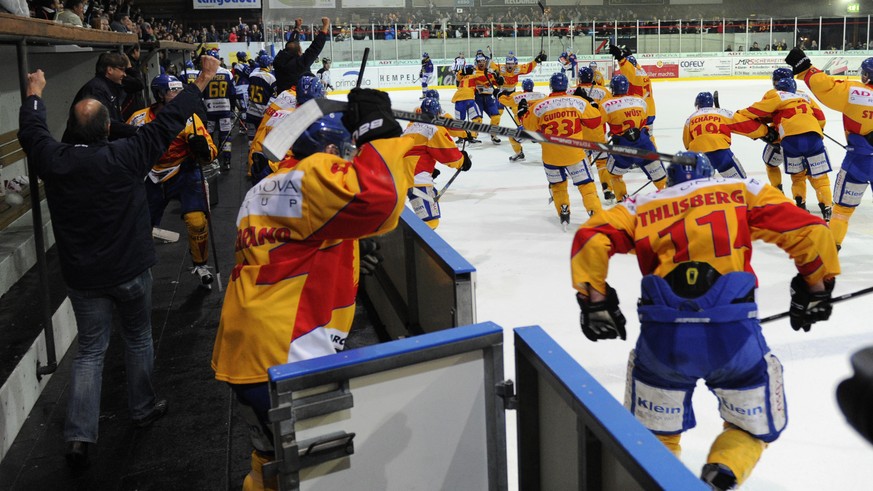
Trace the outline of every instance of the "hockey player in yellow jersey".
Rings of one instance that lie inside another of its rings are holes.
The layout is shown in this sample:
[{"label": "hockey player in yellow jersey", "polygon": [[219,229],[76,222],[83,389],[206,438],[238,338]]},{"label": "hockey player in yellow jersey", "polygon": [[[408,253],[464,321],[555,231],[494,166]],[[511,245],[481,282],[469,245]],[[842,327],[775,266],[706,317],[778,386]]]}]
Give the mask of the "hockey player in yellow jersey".
[{"label": "hockey player in yellow jersey", "polygon": [[[179,200],[182,217],[186,225],[190,252],[193,264],[192,274],[196,275],[204,288],[211,288],[213,276],[207,265],[209,251],[208,244],[209,232],[206,214],[208,208],[200,164],[210,163],[217,155],[218,151],[200,117],[194,114],[185,127],[153,167],[145,181],[145,185],[153,227],[159,227],[164,212],[170,200]],[[128,124],[142,126],[153,121],[162,108],[174,98],[183,88],[182,83],[174,76],[163,74],[152,79],[151,87],[156,103],[131,115]]]},{"label": "hockey player in yellow jersey", "polygon": [[599,86],[605,86],[606,81],[603,75],[598,68],[598,63],[595,61],[591,61],[588,66],[593,72],[593,84]]},{"label": "hockey player in yellow jersey", "polygon": [[[655,147],[649,135],[649,129],[646,125],[648,115],[646,102],[641,97],[630,95],[628,79],[623,75],[617,75],[609,82],[613,97],[603,102],[601,108],[605,115],[611,137],[611,141],[615,144],[634,147],[655,152]],[[639,166],[659,190],[666,186],[666,175],[663,165],[659,160],[647,161],[640,158],[612,155],[609,160],[607,167],[614,192],[619,201],[626,199],[627,189],[622,177],[635,165]]]},{"label": "hockey player in yellow jersey", "polygon": [[646,124],[649,128],[650,137],[652,135],[653,129],[653,125],[656,115],[656,109],[651,80],[644,69],[640,67],[635,57],[628,50],[624,50],[614,45],[610,45],[610,52],[619,64],[619,72],[626,77],[629,83],[628,94],[640,97],[646,102],[647,108],[647,119]]},{"label": "hockey player in yellow jersey", "polygon": [[[262,466],[273,459],[267,370],[272,366],[330,354],[342,349],[354,310],[358,272],[358,239],[387,232],[396,226],[405,202],[404,195],[413,182],[412,168],[402,157],[412,146],[413,138],[401,137],[401,128],[393,118],[387,94],[369,89],[353,89],[349,95],[349,110],[341,116],[338,112],[324,117],[308,127],[291,148],[296,158],[281,161],[278,170],[248,191],[237,218],[236,263],[225,296],[212,358],[216,379],[229,383],[242,407],[242,413],[252,431],[252,468],[243,485],[243,490],[276,489],[276,480],[264,480]],[[352,134],[358,150],[352,158]]]},{"label": "hockey player in yellow jersey", "polygon": [[711,92],[700,92],[695,99],[695,106],[697,110],[686,120],[683,131],[683,142],[686,149],[696,153],[702,153],[706,154],[715,170],[724,177],[739,178],[745,178],[747,175],[741,164],[731,150],[731,133],[738,133],[752,138],[764,138],[768,143],[774,141],[778,136],[776,131],[757,121],[749,119],[726,109],[714,107],[714,98]]},{"label": "hockey player in yellow jersey", "polygon": [[692,396],[700,378],[716,396],[724,429],[712,444],[700,477],[715,490],[733,489],[748,479],[767,445],[777,439],[788,423],[781,363],[768,347],[756,314],[755,291],[757,279],[750,263],[753,240],[760,239],[782,248],[792,259],[798,273],[791,281],[790,325],[796,331],[809,331],[813,323],[829,319],[834,278],[841,272],[831,232],[823,220],[801,210],[776,189],[756,179],[734,179],[714,176],[706,155],[683,152],[678,155],[692,158],[693,164],[668,164],[668,188],[630,200],[593,216],[576,232],[571,251],[571,275],[581,312],[580,321],[583,334],[592,341],[626,338],[626,322],[615,290],[607,283],[608,263],[614,254],[635,254],[643,279],[637,310],[640,321],[640,334],[629,356],[625,405],[675,455],[680,456],[682,433],[696,426]]},{"label": "hockey player in yellow jersey", "polygon": [[[519,114],[522,124],[526,129],[557,136],[580,140],[592,140],[596,141],[602,131],[602,117],[599,109],[583,98],[567,94],[568,82],[567,76],[559,72],[552,75],[550,79],[550,94],[545,98],[529,104],[524,99],[519,106]],[[567,178],[569,177],[582,195],[584,205],[589,215],[599,212],[602,208],[589,168],[589,163],[585,150],[566,147],[548,143],[542,143],[542,159],[552,198],[562,226],[566,232],[569,225],[570,213],[570,201],[567,189]]]},{"label": "hockey player in yellow jersey", "polygon": [[[514,120],[519,123],[521,118],[518,116],[519,104],[523,100],[527,102],[523,103],[529,107],[532,103],[545,97],[543,93],[534,92],[534,81],[531,79],[526,79],[522,81],[522,92],[514,92],[502,95],[499,100],[502,106],[508,107],[511,112],[516,114]],[[521,143],[510,136],[510,143],[515,154],[509,157],[510,162],[515,162],[525,160],[525,157]]]},{"label": "hockey player in yellow jersey", "polygon": [[498,89],[496,96],[499,116],[502,116],[506,105],[503,101],[508,98],[512,97],[516,90],[520,76],[529,74],[536,68],[537,64],[547,59],[547,55],[541,53],[535,57],[535,59],[529,63],[519,64],[516,56],[510,51],[503,66],[499,64],[496,72],[498,76],[502,78],[503,82]]},{"label": "hockey player in yellow jersey", "polygon": [[814,99],[807,94],[797,91],[796,84],[793,78],[782,78],[774,82],[774,89],[769,90],[760,101],[745,109],[740,109],[738,113],[751,119],[772,120],[780,138],[785,173],[790,175],[792,180],[792,192],[797,206],[806,209],[806,179],[810,181],[816,193],[822,215],[826,222],[830,220],[833,202],[829,179],[827,173],[831,171],[830,160],[823,143],[823,129],[826,121],[824,114]]},{"label": "hockey player in yellow jersey", "polygon": [[[474,99],[480,113],[479,117],[472,120],[478,123],[482,120],[483,114],[487,114],[490,118],[490,125],[499,125],[500,118],[500,114],[495,96],[496,90],[506,82],[496,71],[497,65],[488,58],[483,55],[477,55],[475,70],[473,76],[475,91]],[[502,140],[495,135],[490,135],[492,143],[499,144]]]},{"label": "hockey player in yellow jersey", "polygon": [[[475,122],[481,122],[482,118],[482,113],[480,108],[476,103],[475,99],[476,95],[475,88],[480,76],[476,74],[475,68],[471,65],[466,65],[463,70],[456,73],[456,79],[457,89],[451,100],[454,104],[454,118],[463,121],[470,119]],[[482,143],[477,138],[477,132],[470,132],[470,135],[466,137],[467,143]]]},{"label": "hockey player in yellow jersey", "polygon": [[[768,179],[772,185],[783,192],[782,178],[784,163],[781,146],[781,142],[778,138],[765,146],[762,153],[762,159],[765,164]],[[785,78],[791,78],[793,75],[790,69],[781,67],[774,70],[771,78],[775,88],[776,81]],[[761,119],[760,121],[769,127],[775,129],[772,119]],[[802,196],[804,203],[806,200],[806,188],[804,185]]]},{"label": "hockey player in yellow jersey", "polygon": [[[403,134],[414,139],[414,144],[404,157],[409,165],[414,167],[414,186],[410,188],[407,194],[413,210],[430,228],[436,229],[439,224],[441,214],[434,187],[434,179],[440,172],[434,167],[437,162],[462,171],[470,170],[472,164],[468,152],[458,149],[449,130],[441,127],[419,122],[409,123]],[[433,116],[440,116],[442,111],[438,98],[425,97],[420,107],[422,114]]]},{"label": "hockey player in yellow jersey", "polygon": [[[612,97],[611,91],[605,86],[595,84],[595,76],[596,72],[589,67],[583,67],[579,69],[577,80],[577,85],[574,95],[581,96],[589,98],[598,104],[603,112],[602,107],[603,102]],[[611,185],[611,181],[607,167],[609,156],[603,152],[588,151],[589,159],[594,161],[598,174],[601,183],[604,199],[607,203],[611,203],[615,200],[615,195]],[[606,130],[605,128],[602,142],[607,143]],[[604,111],[604,127],[606,124],[606,115]]]},{"label": "hockey player in yellow jersey", "polygon": [[847,140],[846,154],[834,184],[834,203],[833,215],[830,225],[839,248],[842,244],[848,231],[848,223],[854,211],[860,203],[869,183],[873,180],[873,107],[873,58],[868,58],[862,61],[859,71],[860,81],[834,79],[813,66],[802,50],[794,48],[786,58],[786,62],[793,67],[793,73],[803,80],[818,100],[828,107],[842,113],[843,125]]}]

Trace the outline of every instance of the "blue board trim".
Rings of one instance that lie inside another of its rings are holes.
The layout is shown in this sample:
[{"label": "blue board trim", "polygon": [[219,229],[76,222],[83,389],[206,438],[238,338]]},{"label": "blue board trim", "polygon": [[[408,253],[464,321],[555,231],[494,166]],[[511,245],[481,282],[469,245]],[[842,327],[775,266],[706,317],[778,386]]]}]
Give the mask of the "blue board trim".
[{"label": "blue board trim", "polygon": [[428,226],[409,208],[405,208],[402,213],[401,218],[418,237],[438,256],[445,262],[447,266],[457,274],[471,273],[476,271],[476,268],[470,263],[453,248],[440,236]]},{"label": "blue board trim", "polygon": [[547,334],[540,326],[528,326],[514,329],[517,342],[521,341],[538,357],[551,373],[580,404],[589,410],[592,416],[639,465],[647,473],[665,489],[679,489],[704,490],[709,489],[688,468],[673,456],[659,440],[630,414],[607,390]]},{"label": "blue board trim", "polygon": [[335,369],[344,368],[389,357],[450,344],[503,332],[503,328],[492,322],[486,322],[438,331],[408,338],[378,344],[302,361],[275,366],[270,368],[268,372],[271,382],[279,382],[303,376]]}]

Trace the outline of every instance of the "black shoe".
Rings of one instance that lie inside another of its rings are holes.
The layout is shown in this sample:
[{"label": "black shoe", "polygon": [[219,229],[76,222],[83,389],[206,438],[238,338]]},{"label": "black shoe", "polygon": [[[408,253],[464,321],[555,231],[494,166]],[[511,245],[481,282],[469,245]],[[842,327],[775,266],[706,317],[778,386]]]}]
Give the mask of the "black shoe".
[{"label": "black shoe", "polygon": [[795,198],[796,205],[800,208],[804,210],[808,210],[807,209],[805,202],[801,197],[797,196]]},{"label": "black shoe", "polygon": [[827,222],[829,222],[831,218],[832,214],[832,208],[831,206],[827,206],[822,203],[818,203],[820,209],[822,214],[822,218]]},{"label": "black shoe", "polygon": [[91,444],[90,442],[77,441],[68,441],[67,444],[65,457],[69,467],[74,470],[82,470],[87,468],[91,465],[88,456],[88,451]]},{"label": "black shoe", "polygon": [[509,157],[509,160],[513,162],[525,160],[525,156],[523,152],[520,152],[517,154]]},{"label": "black shoe", "polygon": [[146,428],[165,415],[168,409],[168,402],[164,399],[156,402],[154,407],[150,413],[141,419],[133,419],[133,425],[138,428]]},{"label": "black shoe", "polygon": [[701,474],[701,480],[708,484],[713,490],[720,491],[724,491],[734,489],[738,483],[733,472],[726,466],[722,464],[710,463],[703,466]]},{"label": "black shoe", "polygon": [[608,190],[604,190],[604,200],[608,202],[611,202],[615,200],[615,196],[613,192]]},{"label": "black shoe", "polygon": [[491,140],[493,144],[497,144],[501,143],[502,140],[495,135],[491,135]]}]

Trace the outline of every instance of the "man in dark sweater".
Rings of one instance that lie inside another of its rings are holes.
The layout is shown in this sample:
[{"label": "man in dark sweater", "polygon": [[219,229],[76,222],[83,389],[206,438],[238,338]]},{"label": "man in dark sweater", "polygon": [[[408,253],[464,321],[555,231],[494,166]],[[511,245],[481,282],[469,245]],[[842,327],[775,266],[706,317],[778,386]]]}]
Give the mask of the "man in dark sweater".
[{"label": "man in dark sweater", "polygon": [[70,108],[67,127],[61,140],[66,143],[81,143],[73,139],[70,132],[74,119],[74,109],[77,103],[86,98],[97,100],[108,110],[110,119],[112,123],[109,136],[110,140],[132,136],[137,133],[137,127],[126,124],[122,114],[122,105],[127,95],[123,82],[126,75],[126,71],[131,64],[125,53],[107,52],[100,55],[97,62],[95,76],[84,85],[77,93]]},{"label": "man in dark sweater", "polygon": [[329,36],[330,30],[330,18],[322,17],[322,28],[305,52],[302,51],[299,40],[299,30],[302,25],[302,19],[296,19],[295,28],[286,44],[284,49],[278,53],[273,61],[273,68],[277,81],[277,94],[296,86],[302,74],[311,74],[310,67],[318,58]]},{"label": "man in dark sweater", "polygon": [[77,322],[78,350],[73,365],[64,437],[67,442],[67,461],[77,471],[88,465],[88,447],[97,441],[103,361],[109,342],[114,310],[118,312],[126,351],[125,359],[130,415],[136,427],[146,427],[167,413],[167,400],[157,400],[152,383],[154,357],[151,327],[151,268],[156,262],[144,181],[152,166],[168,148],[170,143],[185,126],[187,120],[202,103],[202,93],[218,68],[218,60],[206,56],[199,77],[164,108],[157,118],[130,138],[107,141],[113,125],[109,109],[94,98],[84,98],[73,106],[68,132],[77,145],[57,142],[47,128],[45,107],[41,96],[46,83],[42,70],[28,75],[27,96],[20,109],[19,141],[44,183],[63,274]]}]

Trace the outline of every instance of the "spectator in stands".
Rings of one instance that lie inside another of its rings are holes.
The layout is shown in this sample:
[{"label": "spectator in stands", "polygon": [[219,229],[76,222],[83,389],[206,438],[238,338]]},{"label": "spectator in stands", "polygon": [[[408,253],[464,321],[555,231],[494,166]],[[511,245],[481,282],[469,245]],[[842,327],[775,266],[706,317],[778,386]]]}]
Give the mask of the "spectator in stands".
[{"label": "spectator in stands", "polygon": [[112,31],[125,33],[130,32],[126,24],[129,22],[129,17],[125,14],[121,12],[116,12],[114,15],[113,20],[110,24],[110,28]]},{"label": "spectator in stands", "polygon": [[74,110],[77,103],[84,99],[96,99],[108,110],[111,123],[109,136],[110,140],[132,136],[136,133],[137,127],[125,124],[122,114],[121,106],[126,96],[123,83],[127,68],[131,65],[128,58],[124,53],[110,52],[105,52],[98,58],[95,77],[88,82],[78,91],[70,108],[70,113],[63,139],[64,143],[75,143],[75,115]]},{"label": "spectator in stands", "polygon": [[278,53],[273,62],[274,73],[277,79],[277,93],[281,93],[297,85],[300,76],[307,73],[311,74],[310,67],[317,59],[327,40],[330,27],[330,18],[322,17],[322,28],[304,53],[301,48],[299,41],[299,31],[302,26],[302,19],[295,19],[295,29],[290,40],[286,42],[285,48]]},{"label": "spectator in stands", "polygon": [[248,41],[253,42],[263,42],[263,33],[259,29],[257,24],[253,24],[249,34]]},{"label": "spectator in stands", "polygon": [[141,26],[141,34],[140,38],[142,43],[153,43],[157,41],[157,37],[155,36],[154,31],[150,23],[144,22]]},{"label": "spectator in stands", "polygon": [[757,42],[753,42],[752,46],[749,49],[749,51],[760,51],[760,48]]},{"label": "spectator in stands", "polygon": [[54,20],[57,11],[61,10],[61,3],[57,0],[34,0],[33,4],[34,18],[46,20]]},{"label": "spectator in stands", "polygon": [[[817,50],[819,49],[816,40],[812,40],[811,42],[810,49],[813,50]],[[781,49],[786,49],[784,48],[783,48]]]},{"label": "spectator in stands", "polygon": [[164,153],[202,101],[202,92],[217,70],[217,61],[206,60],[194,87],[188,87],[163,110],[154,123],[147,125],[135,137],[111,142],[106,141],[112,126],[108,109],[95,99],[83,97],[72,110],[76,145],[56,142],[46,124],[46,109],[41,97],[46,83],[41,69],[27,76],[27,97],[20,107],[19,141],[44,183],[63,276],[77,321],[78,351],[73,362],[64,434],[67,461],[74,470],[82,470],[89,465],[88,450],[98,439],[103,361],[112,329],[114,311],[118,313],[125,347],[125,365],[130,415],[136,428],[146,428],[167,413],[167,400],[157,398],[153,385],[154,354],[151,321],[151,268],[156,262],[145,190],[143,182],[155,161]]},{"label": "spectator in stands", "polygon": [[132,114],[146,107],[143,91],[147,85],[147,79],[141,61],[141,49],[139,43],[135,43],[126,52],[131,65],[125,71],[125,75],[121,82],[127,95],[123,101],[121,114],[124,121],[128,120]]},{"label": "spectator in stands", "polygon": [[81,27],[88,27],[83,24],[83,22],[85,11],[84,0],[65,0],[63,7],[63,11],[57,13],[54,21],[63,24]]},{"label": "spectator in stands", "polygon": [[237,29],[236,27],[232,27],[230,32],[228,36],[228,42],[237,42],[238,40],[237,33]]}]

